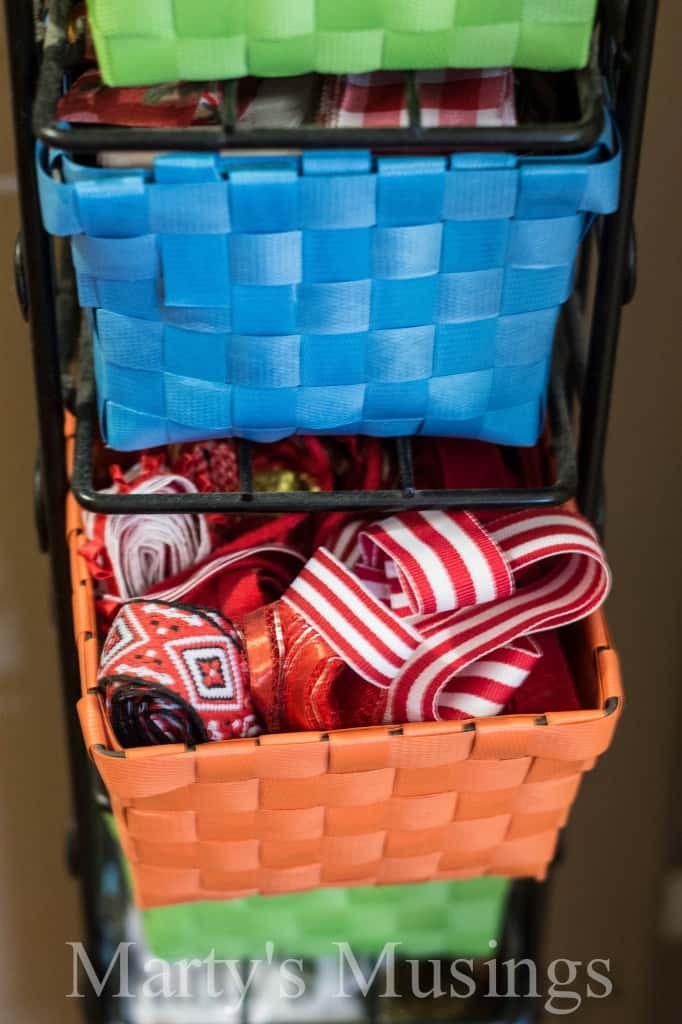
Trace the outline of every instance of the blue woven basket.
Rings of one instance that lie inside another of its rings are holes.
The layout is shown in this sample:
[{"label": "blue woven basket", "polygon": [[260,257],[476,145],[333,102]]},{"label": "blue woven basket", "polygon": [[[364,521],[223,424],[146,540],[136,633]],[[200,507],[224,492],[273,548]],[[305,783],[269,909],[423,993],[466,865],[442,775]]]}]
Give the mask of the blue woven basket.
[{"label": "blue woven basket", "polygon": [[151,170],[113,171],[79,165],[62,154],[38,150],[38,164],[44,223],[52,234],[72,237],[81,305],[92,309],[98,396],[103,434],[110,446],[123,450],[230,434],[267,442],[295,433],[464,436],[517,445],[535,444],[542,426],[553,338],[559,307],[571,293],[576,250],[592,215],[612,212],[617,206],[620,161],[608,137],[598,146],[577,157],[529,158],[502,154],[373,158],[367,151],[308,152],[298,156],[226,157],[182,154],[157,157]]}]

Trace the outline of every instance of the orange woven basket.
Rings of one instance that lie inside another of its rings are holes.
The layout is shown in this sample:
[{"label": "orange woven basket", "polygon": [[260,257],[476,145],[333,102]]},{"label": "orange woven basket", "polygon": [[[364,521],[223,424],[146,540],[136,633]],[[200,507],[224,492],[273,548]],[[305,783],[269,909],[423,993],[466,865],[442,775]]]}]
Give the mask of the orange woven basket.
[{"label": "orange woven basket", "polygon": [[[535,716],[506,716],[466,722],[430,723],[318,733],[282,734],[204,744],[192,750],[180,745],[121,750],[110,731],[97,690],[98,647],[93,584],[79,551],[83,536],[80,510],[70,494],[66,518],[73,587],[73,607],[83,692],[78,708],[85,742],[110,795],[121,841],[131,866],[136,898],[141,909],[183,902],[302,891],[319,887],[406,883],[425,880],[467,878],[486,874],[544,878],[584,773],[609,746],[622,708],[621,675],[602,612],[565,631],[568,656],[583,710]],[[73,423],[66,424],[69,459],[73,448]]]}]

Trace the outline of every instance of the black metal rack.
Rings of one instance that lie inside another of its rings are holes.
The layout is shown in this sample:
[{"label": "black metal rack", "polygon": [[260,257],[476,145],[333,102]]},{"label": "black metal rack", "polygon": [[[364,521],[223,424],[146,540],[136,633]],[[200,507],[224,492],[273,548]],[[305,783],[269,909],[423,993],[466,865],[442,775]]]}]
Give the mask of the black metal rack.
[{"label": "black metal rack", "polygon": [[[63,438],[63,416],[68,400],[64,385],[64,358],[74,334],[73,313],[58,281],[51,242],[42,228],[34,161],[34,138],[78,152],[97,149],[188,148],[196,149],[361,146],[368,149],[404,147],[416,152],[444,148],[509,149],[525,152],[572,152],[593,144],[602,126],[598,75],[605,80],[624,150],[620,211],[599,224],[583,248],[577,293],[564,310],[560,332],[567,345],[554,370],[550,410],[550,434],[557,474],[553,486],[529,492],[420,492],[414,487],[409,442],[398,442],[399,487],[395,490],[368,495],[351,492],[291,495],[252,493],[248,445],[243,445],[241,490],[238,494],[190,496],[182,505],[172,498],[174,511],[282,511],[319,509],[434,507],[559,503],[575,492],[583,512],[601,528],[603,512],[603,463],[622,309],[635,293],[636,253],[633,218],[645,108],[656,24],[657,0],[601,0],[598,48],[592,66],[573,83],[579,100],[574,118],[543,125],[528,124],[516,129],[422,129],[413,79],[409,78],[410,124],[405,130],[327,132],[322,130],[243,132],[235,123],[235,86],[228,88],[222,123],[214,128],[180,131],[64,127],[53,120],[63,67],[73,55],[65,43],[44,59],[35,41],[33,0],[4,0],[9,46],[23,238],[17,251],[17,281],[20,304],[30,322],[40,439],[36,476],[36,508],[41,548],[49,552],[73,794],[74,824],[70,842],[70,863],[81,879],[85,942],[94,964],[106,962],[107,925],[102,916],[102,866],[111,860],[97,800],[97,780],[82,743],[75,708],[80,695],[79,672],[74,643],[68,554],[65,542],[65,499],[68,485]],[[91,378],[85,375],[76,407],[78,424],[74,488],[81,503],[97,511],[168,511],[166,499],[156,498],[153,506],[142,498],[96,495],[92,479],[92,442],[95,430],[95,407]],[[506,945],[537,958],[544,887],[522,882],[514,888]],[[94,1000],[87,1006],[88,1021],[116,1021],[116,1001]],[[535,1006],[518,1004],[495,1019],[525,1021],[536,1019]],[[571,420],[572,405],[579,407],[577,472]],[[591,309],[586,298],[593,275],[596,279]]]}]

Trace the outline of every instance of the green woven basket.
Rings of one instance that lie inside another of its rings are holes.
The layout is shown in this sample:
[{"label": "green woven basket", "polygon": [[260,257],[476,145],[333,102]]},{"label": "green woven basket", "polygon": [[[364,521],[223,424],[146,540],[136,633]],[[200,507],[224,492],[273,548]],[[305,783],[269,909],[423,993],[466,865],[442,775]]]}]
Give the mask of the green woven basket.
[{"label": "green woven basket", "polygon": [[458,882],[434,882],[419,885],[318,890],[304,894],[273,897],[259,897],[225,902],[184,904],[143,912],[145,937],[153,954],[167,960],[207,957],[213,948],[220,959],[263,957],[267,942],[274,943],[275,955],[305,957],[333,956],[338,954],[336,943],[348,942],[356,955],[379,954],[388,942],[399,942],[398,954],[417,958],[438,955],[455,955],[475,958],[490,955],[490,941],[500,939],[509,884],[508,880],[491,877]]},{"label": "green woven basket", "polygon": [[583,67],[587,62],[597,0],[88,0],[90,21],[102,73],[107,84],[116,86],[143,85],[179,79],[202,80],[240,77],[249,74],[260,76],[294,75],[313,71],[338,74],[387,69],[514,66],[555,70]]}]

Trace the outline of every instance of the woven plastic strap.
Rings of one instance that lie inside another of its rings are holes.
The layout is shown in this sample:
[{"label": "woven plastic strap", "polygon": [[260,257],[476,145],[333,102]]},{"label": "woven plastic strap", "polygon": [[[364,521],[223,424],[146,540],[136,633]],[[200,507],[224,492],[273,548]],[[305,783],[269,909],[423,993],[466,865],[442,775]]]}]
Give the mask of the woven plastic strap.
[{"label": "woven plastic strap", "polygon": [[180,79],[205,79],[260,75],[295,75],[315,70],[333,73],[363,72],[383,68],[483,67],[507,65],[561,69],[584,66],[587,57],[597,0],[342,0],[144,0],[87,0],[91,24],[103,77],[111,85],[132,85]]},{"label": "woven plastic strap", "polygon": [[338,956],[339,937],[350,944],[356,956],[362,954],[381,956],[387,942],[401,940],[401,954],[434,952],[483,957],[490,955],[491,940],[500,938],[510,880],[487,876],[463,881],[422,883],[416,888],[405,885],[335,889],[272,897],[188,904],[145,911],[144,918],[145,937],[154,955],[170,961],[204,957],[212,948],[219,959],[261,957],[266,944],[276,935],[278,948],[287,950],[288,955],[316,958]]},{"label": "woven plastic strap", "polygon": [[[138,271],[150,272],[151,265],[142,243],[149,234],[210,236],[254,234],[256,243],[259,230],[284,234],[282,241],[291,247],[296,240],[285,235],[296,230],[325,231],[432,224],[442,221],[483,221],[513,217],[537,219],[613,211],[618,195],[620,160],[610,124],[598,146],[576,157],[517,157],[507,154],[455,154],[449,157],[386,157],[374,164],[370,152],[344,150],[304,152],[302,156],[226,157],[210,154],[176,154],[157,157],[153,169],[104,169],[76,163],[59,150],[48,151],[42,143],[37,143],[37,168],[43,217],[48,232],[58,236],[90,235],[96,267],[98,240],[121,239],[119,260],[135,260],[127,279],[133,282]],[[261,284],[273,283],[276,272],[286,281],[287,268],[274,266],[271,256]],[[243,285],[263,253],[252,252],[254,260],[241,271]],[[415,230],[410,237],[411,244],[424,245]],[[426,191],[418,197],[413,192],[418,184]],[[267,255],[268,239],[260,239]],[[410,194],[414,203],[404,208]]]},{"label": "woven plastic strap", "polygon": [[[391,517],[361,534],[362,557],[353,572],[323,548],[315,554],[283,599],[314,628],[346,663],[370,683],[390,690],[387,721],[420,721],[497,715],[530,672],[540,652],[528,638],[533,633],[578,621],[599,607],[608,594],[611,574],[592,526],[578,514],[559,510],[513,513],[483,528],[469,513],[413,512]],[[542,571],[527,582],[523,571],[542,562]]]}]

